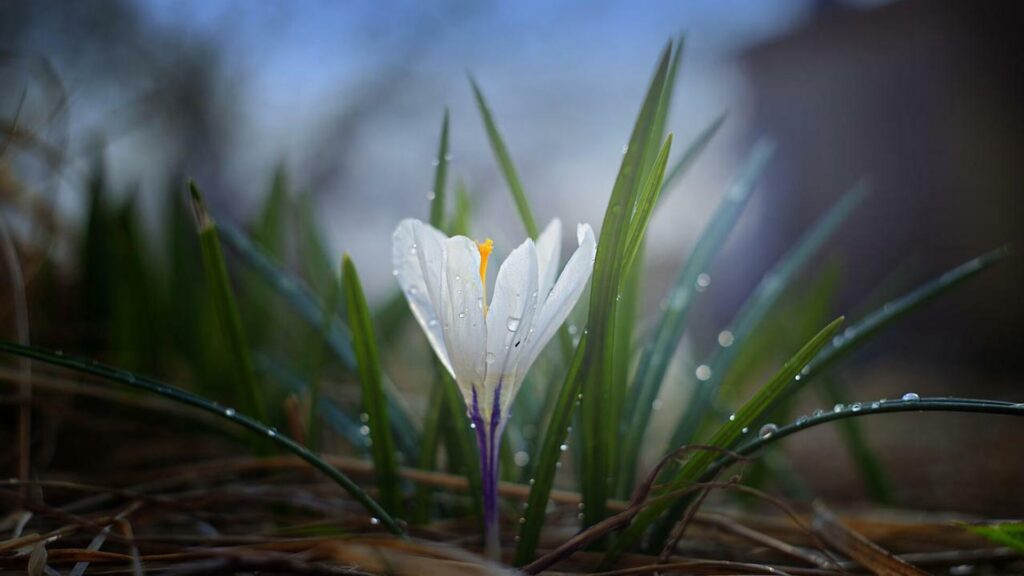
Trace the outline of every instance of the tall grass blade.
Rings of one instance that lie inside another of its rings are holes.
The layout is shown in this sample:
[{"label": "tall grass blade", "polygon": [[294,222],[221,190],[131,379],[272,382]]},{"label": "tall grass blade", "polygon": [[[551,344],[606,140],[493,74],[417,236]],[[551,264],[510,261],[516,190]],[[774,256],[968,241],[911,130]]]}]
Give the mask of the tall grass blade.
[{"label": "tall grass blade", "polygon": [[435,172],[430,210],[430,224],[436,228],[443,229],[444,225],[446,198],[447,175],[449,160],[449,112],[446,108],[444,113],[437,157],[435,161]]},{"label": "tall grass blade", "polygon": [[474,93],[475,99],[483,121],[491,147],[508,185],[519,214],[527,233],[531,238],[536,239],[539,234],[538,227],[516,169],[489,107],[475,79],[471,76],[469,80]]},{"label": "tall grass blade", "polygon": [[662,190],[662,184],[673,137],[669,134],[646,176],[645,180],[641,187],[627,235],[625,250],[624,267],[630,268],[641,248],[643,236],[652,216]]},{"label": "tall grass blade", "polygon": [[[707,444],[730,449],[737,443],[761,415],[773,407],[788,389],[803,369],[820,350],[824,348],[838,330],[843,321],[841,316],[824,328],[787,361],[771,380],[766,384],[715,432]],[[635,543],[656,520],[671,509],[671,513],[661,520],[651,539],[649,549],[659,549],[663,544],[671,527],[675,522],[685,506],[685,502],[661,501],[646,508],[637,516],[605,558],[606,564]],[[672,475],[659,493],[664,494],[681,488],[697,480],[717,458],[717,454],[709,451],[701,451],[690,457],[679,471]]]},{"label": "tall grass blade", "polygon": [[388,512],[395,514],[398,510],[400,499],[395,451],[383,384],[378,350],[370,313],[356,269],[347,253],[343,258],[342,269],[342,288],[349,314],[349,325],[353,332],[353,342],[357,359],[359,377],[362,387],[363,408],[368,417],[366,424],[370,428],[371,450],[374,462],[381,503]]},{"label": "tall grass blade", "polygon": [[807,367],[802,376],[807,381],[821,373],[831,365],[866,342],[875,335],[906,315],[1004,259],[1013,252],[1008,246],[1003,246],[983,255],[970,260],[952,269],[901,297],[887,303],[846,329],[831,342]]},{"label": "tall grass blade", "polygon": [[705,363],[710,369],[710,377],[698,382],[683,417],[679,422],[671,438],[670,446],[679,446],[693,441],[701,423],[708,413],[733,363],[750,340],[750,336],[774,307],[782,295],[825,243],[863,200],[868,192],[867,185],[862,182],[846,193],[764,276],[725,331],[731,345],[718,345]]},{"label": "tall grass blade", "polygon": [[152,379],[92,361],[51,353],[37,348],[24,346],[0,340],[0,351],[6,352],[97,377],[149,393],[155,394],[181,404],[188,405],[210,413],[243,427],[267,439],[306,462],[343,488],[388,530],[397,535],[404,535],[403,531],[386,511],[349,478],[308,449],[275,429],[247,415],[180,388]]},{"label": "tall grass blade", "polygon": [[[222,240],[238,254],[246,264],[274,289],[311,328],[318,330],[323,329],[324,307],[299,280],[277,266],[240,230],[228,223],[220,223],[219,228]],[[418,446],[418,434],[412,423],[411,415],[396,398],[396,392],[385,376],[384,382],[388,397],[388,410],[395,433],[396,444],[408,462],[417,462]],[[326,342],[333,354],[351,371],[358,370],[349,330],[334,318],[326,335]]]},{"label": "tall grass blade", "polygon": [[255,374],[250,353],[243,329],[241,319],[228,276],[216,224],[207,211],[201,194],[194,182],[190,182],[189,186],[209,290],[215,301],[215,308],[223,337],[227,343],[232,356],[236,397],[246,411],[252,413],[257,420],[267,420],[267,414],[260,387]]},{"label": "tall grass blade", "polygon": [[614,401],[623,395],[617,388],[626,384],[615,380],[616,339],[630,336],[618,333],[615,322],[620,292],[626,272],[624,265],[626,243],[645,170],[641,163],[649,145],[657,145],[651,136],[659,107],[664,96],[672,49],[670,43],[663,52],[633,130],[609,200],[601,230],[592,280],[588,322],[589,342],[582,368],[580,430],[583,441],[581,456],[581,491],[584,503],[584,525],[593,525],[606,516],[606,502],[613,477],[612,463],[617,449],[618,425],[621,406]]},{"label": "tall grass blade", "polygon": [[534,476],[530,480],[531,487],[525,512],[520,526],[519,537],[514,562],[516,566],[522,566],[530,562],[535,558],[541,530],[545,521],[547,506],[557,469],[557,464],[563,453],[560,447],[564,442],[578,399],[581,371],[586,352],[588,335],[584,332],[575,351],[572,361],[551,411],[551,417],[538,452],[534,457],[536,462],[533,466]]},{"label": "tall grass blade", "polygon": [[[740,175],[728,190],[676,280],[667,297],[668,304],[641,355],[631,389],[626,402],[624,422],[639,423],[626,431],[620,468],[624,473],[632,470],[651,414],[653,403],[659,394],[665,374],[682,337],[688,313],[698,292],[698,283],[734,226],[751,195],[774,150],[774,145],[762,140],[755,146]],[[624,480],[619,486],[629,486]],[[629,491],[620,488],[619,494]]]}]

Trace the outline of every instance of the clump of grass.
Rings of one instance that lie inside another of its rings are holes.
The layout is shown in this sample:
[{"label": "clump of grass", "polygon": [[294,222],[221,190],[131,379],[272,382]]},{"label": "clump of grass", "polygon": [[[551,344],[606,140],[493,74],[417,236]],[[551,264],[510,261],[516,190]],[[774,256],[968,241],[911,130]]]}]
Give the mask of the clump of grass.
[{"label": "clump of grass", "polygon": [[[408,573],[422,562],[478,563],[460,550],[417,542],[362,539],[354,534],[380,527],[403,539],[408,534],[478,548],[481,473],[456,385],[437,362],[417,367],[419,392],[428,399],[422,419],[407,407],[386,369],[411,318],[397,292],[381,310],[369,309],[354,262],[346,256],[339,267],[325,247],[307,197],[293,198],[283,171],[276,172],[260,221],[251,233],[228,222],[214,222],[194,184],[189,191],[199,234],[188,225],[182,201],[170,204],[164,259],[143,257],[133,205],[112,206],[102,173],[95,174],[81,265],[88,319],[113,328],[97,346],[72,342],[80,357],[2,341],[0,351],[186,405],[249,431],[248,449],[260,457],[245,469],[264,471],[289,466],[274,451],[294,455],[338,484],[362,508],[352,523],[322,499],[310,507],[330,520],[321,524],[296,510],[298,500],[288,500],[283,519],[260,518],[278,533],[306,537],[285,545],[260,532],[231,553],[193,534],[187,549],[221,569],[323,571],[342,558],[373,572]],[[671,193],[718,132],[725,116],[717,117],[673,158],[673,135],[666,131],[682,53],[682,41],[665,46],[643,99],[606,207],[588,302],[577,311],[578,339],[565,330],[542,366],[547,402],[529,404],[537,412],[509,421],[511,438],[526,439],[526,423],[534,427],[526,482],[499,484],[507,532],[516,532],[516,546],[501,559],[533,573],[577,560],[577,551],[600,551],[578,566],[581,570],[624,567],[638,574],[656,570],[752,571],[770,566],[736,546],[737,562],[714,560],[709,546],[706,559],[682,561],[672,557],[680,536],[724,530],[830,574],[851,568],[828,552],[836,549],[864,567],[912,570],[872,546],[844,547],[868,537],[851,531],[821,506],[816,511],[821,530],[796,522],[820,551],[807,552],[808,539],[789,545],[782,527],[759,531],[698,509],[710,489],[744,491],[792,513],[785,505],[720,473],[780,440],[830,422],[887,413],[940,411],[1024,416],[1024,405],[980,399],[919,398],[915,395],[855,403],[778,426],[767,419],[888,326],[1006,258],[1006,247],[968,261],[845,327],[843,318],[822,322],[819,302],[796,302],[795,311],[817,321],[745,403],[731,406],[736,386],[749,373],[740,360],[765,339],[758,334],[817,254],[866,197],[866,185],[856,184],[767,273],[718,338],[719,345],[694,373],[696,389],[666,438],[653,438],[649,427],[655,398],[672,380],[667,369],[687,331],[690,312],[707,298],[708,270],[742,214],[775,150],[769,139],[757,143],[666,294],[666,305],[648,333],[640,330],[646,230],[665,195]],[[70,529],[52,524],[62,515],[23,496],[14,500],[43,517],[38,536],[23,535],[26,519],[0,551],[13,551],[37,572],[48,567],[47,545],[55,534],[78,533],[86,525],[106,531],[86,547],[93,551],[110,539],[135,545],[127,519],[144,503],[179,504],[186,497],[116,489],[116,499],[140,502],[117,515],[91,501],[80,507],[94,516]],[[470,234],[473,226],[471,194],[459,180],[449,183],[450,113],[445,109],[438,144],[429,223],[450,234]],[[527,236],[538,236],[534,208],[514,162],[514,146],[505,140],[479,83],[469,81],[489,141]],[[1017,550],[1015,525],[972,525],[971,530]],[[152,548],[130,550],[133,565],[174,566]],[[648,441],[667,445],[657,468],[644,471],[640,456]],[[1004,562],[1014,556],[991,552],[973,541],[980,562]],[[82,359],[111,352],[126,364],[123,368]],[[550,528],[567,526],[579,534],[553,543]],[[77,549],[64,555],[80,563],[106,561]],[[314,488],[288,478],[288,494],[316,492]],[[559,469],[569,448],[577,470],[571,477]],[[331,544],[310,535],[348,535],[346,544]],[[24,476],[9,486],[54,486]],[[552,514],[553,502],[571,505],[572,515]],[[140,373],[168,374],[180,387]],[[301,442],[277,431],[288,423]],[[64,485],[62,489],[103,492],[83,485]],[[573,492],[555,489],[559,473]],[[373,462],[330,453],[348,450]],[[251,542],[280,545],[271,553]],[[136,252],[110,255],[126,244]],[[850,447],[865,452],[854,434]],[[209,433],[236,440],[215,427]],[[387,567],[374,554],[398,563]],[[502,460],[516,463],[507,448]]]}]

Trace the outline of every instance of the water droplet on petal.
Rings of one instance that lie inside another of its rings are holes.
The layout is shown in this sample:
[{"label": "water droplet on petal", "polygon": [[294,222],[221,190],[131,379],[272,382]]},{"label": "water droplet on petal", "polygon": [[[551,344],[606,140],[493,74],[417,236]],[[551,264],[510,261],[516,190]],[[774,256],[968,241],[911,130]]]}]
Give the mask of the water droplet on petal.
[{"label": "water droplet on petal", "polygon": [[718,338],[718,342],[720,346],[725,347],[730,347],[734,342],[734,336],[732,332],[728,330],[724,330],[719,333]]},{"label": "water droplet on petal", "polygon": [[359,430],[360,434],[364,436],[368,436],[370,434],[370,430],[369,426],[365,425],[360,426]]},{"label": "water droplet on petal", "polygon": [[778,427],[773,423],[768,423],[763,425],[759,431],[758,436],[763,439],[769,438],[778,431]]},{"label": "water droplet on petal", "polygon": [[729,421],[735,421],[736,417],[736,414],[734,413],[732,414],[730,414],[728,418]]},{"label": "water droplet on petal", "polygon": [[375,517],[371,517],[370,521],[371,525],[378,525],[381,523],[380,522],[379,518]]},{"label": "water droplet on petal", "polygon": [[507,319],[506,325],[507,329],[511,332],[515,332],[518,328],[522,318],[511,316]]},{"label": "water droplet on petal", "polygon": [[695,371],[695,374],[698,380],[705,381],[709,380],[712,374],[711,368],[709,366],[701,364]]},{"label": "water droplet on petal", "polygon": [[568,450],[568,445],[564,443],[559,446],[560,451],[564,452]]},{"label": "water droplet on petal", "polygon": [[741,433],[743,434],[747,434],[749,431],[749,427],[744,427],[741,429]]},{"label": "water droplet on petal", "polygon": [[458,314],[458,318],[463,319],[466,317],[466,313],[465,312],[461,312]]}]

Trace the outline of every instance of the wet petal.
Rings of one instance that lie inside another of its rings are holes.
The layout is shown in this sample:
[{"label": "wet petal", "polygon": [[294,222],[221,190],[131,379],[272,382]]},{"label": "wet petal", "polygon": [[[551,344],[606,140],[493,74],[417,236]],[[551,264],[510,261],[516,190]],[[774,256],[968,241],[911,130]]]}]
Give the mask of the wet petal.
[{"label": "wet petal", "polygon": [[433,350],[447,370],[454,375],[445,343],[439,315],[441,296],[441,272],[443,267],[445,234],[415,219],[406,219],[401,222],[393,234],[392,257],[396,277],[414,316],[426,335]]},{"label": "wet petal", "polygon": [[539,301],[543,302],[549,293],[557,276],[560,261],[562,226],[560,220],[555,218],[547,226],[538,238],[536,244],[538,267],[538,285]]},{"label": "wet petal", "polygon": [[527,366],[533,362],[566,319],[579,299],[592,272],[596,253],[596,242],[593,231],[588,224],[580,224],[577,229],[578,247],[569,260],[540,309],[534,324],[534,333],[524,359]]},{"label": "wet petal", "polygon": [[[508,256],[501,266],[495,283],[494,292],[487,315],[486,378],[483,397],[490,399],[500,387],[499,403],[504,417],[529,365],[522,360],[533,334],[533,324],[538,306],[538,256],[533,240],[527,239]],[[484,406],[489,415],[492,406]]]},{"label": "wet petal", "polygon": [[444,338],[454,375],[468,405],[471,403],[472,389],[483,385],[485,376],[485,359],[487,331],[483,311],[483,286],[479,276],[480,256],[476,243],[462,235],[447,239],[444,244],[445,261],[442,271],[440,316]]}]

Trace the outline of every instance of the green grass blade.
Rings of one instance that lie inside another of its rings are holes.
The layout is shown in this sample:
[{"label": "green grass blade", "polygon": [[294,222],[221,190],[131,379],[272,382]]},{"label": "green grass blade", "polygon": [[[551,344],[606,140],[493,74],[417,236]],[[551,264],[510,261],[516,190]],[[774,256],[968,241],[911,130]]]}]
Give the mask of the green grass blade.
[{"label": "green grass blade", "polygon": [[367,511],[392,533],[404,536],[403,531],[382,507],[349,478],[308,449],[258,420],[188,391],[142,376],[92,361],[47,352],[37,348],[23,346],[0,340],[0,351],[35,360],[97,377],[149,393],[155,394],[181,404],[188,405],[213,414],[258,434],[262,438],[266,438],[285,450],[295,455],[331,479],[365,507]]},{"label": "green grass blade", "polygon": [[693,441],[700,425],[708,413],[733,363],[750,341],[750,336],[776,304],[782,295],[821,248],[866,196],[869,191],[865,183],[859,183],[842,197],[765,275],[743,305],[726,330],[732,341],[730,346],[717,346],[705,365],[710,367],[710,377],[702,381],[698,381],[694,395],[671,437],[670,446],[679,446]]},{"label": "green grass blade", "polygon": [[611,484],[614,480],[611,465],[617,450],[620,407],[615,401],[624,394],[615,388],[626,384],[615,380],[616,337],[629,337],[618,333],[615,323],[620,291],[623,287],[625,248],[632,216],[646,168],[640,164],[648,146],[655,142],[651,137],[657,112],[664,95],[672,48],[669,43],[662,55],[634,127],[614,185],[602,225],[592,279],[588,321],[589,342],[582,370],[580,430],[583,441],[581,456],[581,491],[584,503],[584,525],[594,525],[606,516],[606,502]]},{"label": "green grass blade", "polygon": [[[272,287],[311,328],[318,330],[323,329],[324,307],[310,292],[301,281],[279,267],[268,257],[240,230],[228,223],[220,223],[219,230],[223,241],[239,255],[244,263],[258,273],[260,277]],[[393,386],[389,386],[385,376],[385,389],[388,394],[388,409],[398,447],[408,462],[416,462],[419,446],[418,433],[412,423],[411,415],[395,397]],[[326,343],[334,355],[351,371],[358,370],[349,330],[335,318],[326,334]]]},{"label": "green grass blade", "polygon": [[455,205],[454,212],[451,219],[448,224],[447,229],[452,235],[469,235],[470,231],[470,219],[472,211],[472,206],[469,194],[464,182],[460,179],[456,182],[455,189]]},{"label": "green grass blade", "polygon": [[470,81],[474,94],[487,134],[490,144],[511,192],[521,219],[528,235],[532,238],[536,239],[540,233],[538,227],[516,169],[489,107],[479,87],[474,79],[470,76]]},{"label": "green grass blade", "polygon": [[535,557],[541,530],[545,521],[547,505],[557,469],[557,464],[563,453],[560,447],[564,441],[575,408],[578,403],[581,370],[586,352],[588,335],[584,330],[554,405],[551,411],[551,416],[533,467],[534,475],[530,482],[531,487],[524,516],[520,526],[518,543],[514,562],[516,566],[522,566],[532,561]]},{"label": "green grass blade", "polygon": [[204,267],[210,292],[216,303],[215,308],[222,334],[230,350],[234,372],[236,398],[247,412],[253,413],[256,419],[266,421],[267,413],[259,384],[257,380],[243,329],[240,315],[229,280],[216,225],[206,210],[202,196],[194,182],[190,182],[189,186],[200,242]]},{"label": "green grass blade", "polygon": [[342,265],[342,287],[349,314],[349,325],[353,332],[353,342],[357,359],[359,376],[362,386],[363,411],[369,416],[366,425],[370,427],[371,448],[380,495],[381,503],[388,512],[395,514],[398,510],[400,499],[398,480],[398,467],[385,394],[383,386],[379,355],[371,317],[356,269],[349,255],[345,254]]},{"label": "green grass blade", "polygon": [[964,263],[919,287],[907,294],[887,303],[846,329],[831,342],[806,368],[802,375],[803,379],[810,379],[821,373],[836,361],[842,358],[866,342],[875,335],[906,315],[1004,259],[1012,253],[1009,247],[1004,246]]},{"label": "green grass blade", "polygon": [[445,214],[447,175],[449,160],[449,112],[446,108],[444,113],[437,157],[435,161],[435,172],[430,213],[430,224],[436,228],[443,230]]},{"label": "green grass blade", "polygon": [[992,542],[1008,547],[1013,550],[1020,553],[1024,553],[1024,522],[1005,522],[1005,523],[982,525],[973,525],[965,526],[968,530],[985,538]]},{"label": "green grass blade", "polygon": [[662,190],[662,183],[672,142],[672,135],[669,134],[661,148],[640,189],[639,195],[629,227],[626,240],[624,266],[628,268],[632,266],[635,259],[641,248],[643,236],[652,216]]},{"label": "green grass blade", "polygon": [[767,446],[796,433],[830,422],[874,415],[910,412],[950,412],[1020,416],[1024,416],[1024,403],[982,399],[947,397],[915,397],[896,399],[882,399],[868,403],[862,403],[857,410],[851,407],[799,417],[792,423],[779,427],[769,435],[760,435],[734,449],[735,455],[722,456],[704,472],[699,481],[708,481],[736,460],[736,456],[742,457],[760,452]]},{"label": "green grass blade", "polygon": [[[682,337],[687,317],[697,292],[698,281],[722,246],[728,234],[734,226],[753,191],[774,150],[774,144],[762,141],[756,145],[740,175],[727,192],[672,287],[667,298],[668,304],[641,355],[626,407],[624,421],[634,423],[649,423],[653,403],[659,394],[665,374]],[[647,426],[642,424],[628,428],[620,466],[621,471],[632,470]]]},{"label": "green grass blade", "polygon": [[289,211],[289,206],[287,176],[284,166],[280,165],[274,172],[269,193],[264,202],[258,222],[253,235],[255,239],[269,254],[278,259],[283,259],[285,255],[286,243],[286,230]]},{"label": "green grass blade", "polygon": [[[714,433],[708,444],[728,448],[734,446],[754,422],[774,405],[787,391],[800,372],[828,343],[838,330],[843,321],[841,316],[824,328],[787,361],[769,382],[765,385]],[[655,521],[671,508],[673,513],[662,519],[650,543],[652,549],[660,549],[669,531],[686,504],[664,501],[645,508],[635,519],[605,558],[606,564],[634,544]],[[681,488],[697,480],[717,460],[718,454],[708,451],[701,451],[690,457],[680,470],[671,476],[659,493],[663,494]]]}]

